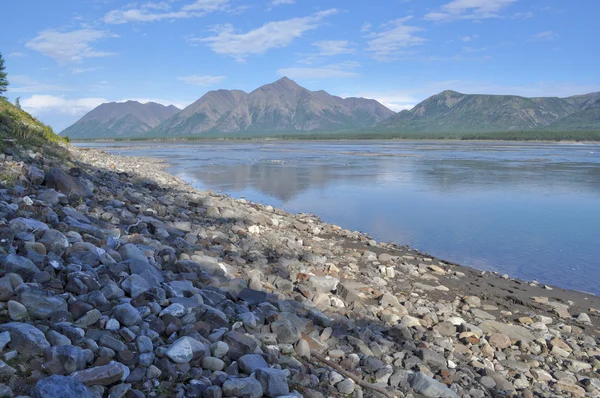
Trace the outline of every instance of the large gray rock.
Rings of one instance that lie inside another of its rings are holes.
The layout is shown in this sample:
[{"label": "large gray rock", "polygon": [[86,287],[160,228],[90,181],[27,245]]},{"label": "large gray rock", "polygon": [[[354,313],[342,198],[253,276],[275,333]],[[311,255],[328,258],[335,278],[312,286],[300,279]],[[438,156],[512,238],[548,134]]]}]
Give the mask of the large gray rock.
[{"label": "large gray rock", "polygon": [[49,170],[46,174],[46,179],[45,183],[48,188],[52,188],[62,193],[71,198],[76,198],[89,197],[93,196],[93,192],[89,189],[87,185],[83,183],[63,170],[55,167]]},{"label": "large gray rock", "polygon": [[210,350],[201,342],[185,335],[174,342],[165,353],[174,363],[187,363],[206,354],[210,354]]},{"label": "large gray rock", "polygon": [[257,354],[248,354],[240,357],[237,361],[240,370],[247,374],[251,374],[258,369],[263,368],[268,368],[268,364],[262,356]]},{"label": "large gray rock", "polygon": [[38,242],[44,245],[48,253],[54,253],[59,256],[63,255],[69,246],[69,242],[65,235],[58,231],[53,229],[45,230]]},{"label": "large gray rock", "polygon": [[134,299],[140,296],[151,289],[151,287],[147,281],[142,277],[138,275],[133,274],[123,281],[121,285],[122,289],[132,298]]},{"label": "large gray rock", "polygon": [[31,398],[95,398],[94,394],[80,381],[74,378],[75,377],[54,375],[43,379],[40,379],[30,393]]},{"label": "large gray rock", "polygon": [[289,389],[285,372],[279,369],[265,368],[256,369],[256,378],[260,383],[262,387],[264,396],[265,395],[273,398],[289,394]]},{"label": "large gray rock", "polygon": [[52,293],[43,290],[35,289],[27,289],[20,293],[18,297],[18,301],[27,308],[29,315],[38,319],[48,319],[53,314],[60,311],[66,312],[68,308],[66,300],[64,298],[52,295]]},{"label": "large gray rock", "polygon": [[417,393],[421,394],[426,397],[431,398],[459,398],[459,396],[445,385],[421,372],[416,372],[409,381],[410,385]]},{"label": "large gray rock", "polygon": [[324,276],[311,276],[308,281],[308,285],[311,286],[312,290],[318,293],[328,293],[335,289],[339,283],[339,279],[333,277],[328,275]]},{"label": "large gray rock", "polygon": [[523,327],[515,325],[510,325],[500,322],[492,320],[485,320],[478,325],[484,333],[489,334],[496,333],[500,333],[507,336],[514,342],[518,341],[529,342],[535,340],[535,336],[528,330]]},{"label": "large gray rock", "polygon": [[45,173],[37,167],[31,164],[28,168],[27,172],[27,176],[32,185],[41,185],[44,181],[45,177]]},{"label": "large gray rock", "polygon": [[87,363],[92,361],[94,357],[92,351],[88,349],[84,350],[79,347],[70,345],[61,345],[52,347],[49,353],[50,358],[63,369],[66,374],[70,374],[80,370],[85,369]]},{"label": "large gray rock", "polygon": [[127,327],[135,325],[139,323],[142,319],[140,314],[135,307],[128,303],[124,303],[116,306],[113,313],[114,317],[122,324]]},{"label": "large gray rock", "polygon": [[124,366],[116,362],[112,362],[106,365],[93,367],[73,373],[72,377],[80,381],[88,386],[97,385],[102,385],[104,386],[109,385],[121,379],[124,374]]},{"label": "large gray rock", "polygon": [[278,339],[278,343],[285,343],[294,344],[300,340],[302,336],[298,328],[288,319],[275,321],[271,324],[271,328],[272,332],[276,334]]},{"label": "large gray rock", "polygon": [[9,221],[9,226],[16,232],[29,232],[40,231],[49,229],[48,225],[40,221],[33,219],[20,217]]},{"label": "large gray rock", "polygon": [[261,383],[257,380],[248,376],[247,378],[231,378],[225,381],[222,386],[222,392],[225,397],[254,398],[259,398],[263,396],[263,391]]},{"label": "large gray rock", "polygon": [[10,254],[6,256],[0,256],[0,265],[5,272],[10,272],[15,273],[26,279],[30,277],[34,274],[40,271],[32,261],[25,257],[13,254]]},{"label": "large gray rock", "polygon": [[0,325],[0,332],[9,331],[11,339],[10,347],[16,350],[19,354],[21,356],[26,359],[30,357],[43,354],[46,349],[50,348],[50,344],[46,339],[44,335],[40,330],[29,324],[17,322],[11,322]]},{"label": "large gray rock", "polygon": [[164,282],[164,278],[159,270],[155,267],[149,264],[148,260],[131,259],[126,262],[130,265],[129,266],[131,274],[139,275],[145,279],[151,287],[157,286],[160,283]]}]

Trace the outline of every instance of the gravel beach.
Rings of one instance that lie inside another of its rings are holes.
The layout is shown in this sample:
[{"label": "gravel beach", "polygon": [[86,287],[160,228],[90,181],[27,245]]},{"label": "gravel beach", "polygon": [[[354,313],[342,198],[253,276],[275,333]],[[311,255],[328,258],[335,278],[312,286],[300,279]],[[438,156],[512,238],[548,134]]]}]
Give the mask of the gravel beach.
[{"label": "gravel beach", "polygon": [[164,171],[169,166],[155,159],[113,156],[101,150],[68,147],[68,158],[48,157],[15,148],[0,156],[0,396],[63,397],[469,397],[600,397],[600,299],[595,296],[463,267],[402,246],[374,241],[367,235],[322,222],[315,214],[290,214],[275,208],[196,189]]}]

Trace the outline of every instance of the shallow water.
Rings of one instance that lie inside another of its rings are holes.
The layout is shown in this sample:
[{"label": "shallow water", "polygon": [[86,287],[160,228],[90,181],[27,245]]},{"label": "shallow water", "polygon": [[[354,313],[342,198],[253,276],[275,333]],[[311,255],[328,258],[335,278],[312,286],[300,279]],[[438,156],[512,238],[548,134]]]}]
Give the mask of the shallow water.
[{"label": "shallow water", "polygon": [[486,270],[492,270],[529,280],[600,294],[600,144],[549,144],[543,143],[360,141],[326,142],[288,142],[200,143],[143,143],[79,144],[83,146],[106,147],[112,154],[146,156],[166,159],[173,165],[169,171],[201,189],[209,189],[298,212],[315,213],[325,220],[353,230],[361,230],[380,240],[405,244],[444,259]]}]

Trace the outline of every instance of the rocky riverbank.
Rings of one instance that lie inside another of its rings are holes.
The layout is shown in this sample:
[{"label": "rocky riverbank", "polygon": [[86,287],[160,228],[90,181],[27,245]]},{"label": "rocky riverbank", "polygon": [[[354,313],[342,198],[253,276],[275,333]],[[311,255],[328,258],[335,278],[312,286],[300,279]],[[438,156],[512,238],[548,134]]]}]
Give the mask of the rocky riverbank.
[{"label": "rocky riverbank", "polygon": [[165,165],[153,159],[113,156],[101,151],[71,148],[69,159],[47,158],[38,153],[13,148],[0,155],[0,384],[0,396],[74,397],[368,397],[600,396],[599,302],[597,297],[464,268],[403,247],[375,242],[367,236],[323,222],[313,215],[293,215],[273,208],[194,189],[164,171]]}]

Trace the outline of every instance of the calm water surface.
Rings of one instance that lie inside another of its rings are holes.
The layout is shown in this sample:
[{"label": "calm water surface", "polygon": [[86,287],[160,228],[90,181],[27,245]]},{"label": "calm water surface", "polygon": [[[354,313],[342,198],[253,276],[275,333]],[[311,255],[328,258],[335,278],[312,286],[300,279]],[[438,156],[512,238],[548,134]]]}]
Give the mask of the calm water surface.
[{"label": "calm water surface", "polygon": [[482,269],[498,271],[512,276],[600,294],[600,144],[539,144],[474,142],[429,142],[353,141],[346,142],[178,143],[144,143],[84,144],[88,146],[103,147],[114,154],[145,156],[167,159],[172,166],[170,172],[188,181],[198,188],[214,190],[292,211],[315,213],[325,220],[353,230],[361,230],[380,240],[409,245],[445,259]]}]

